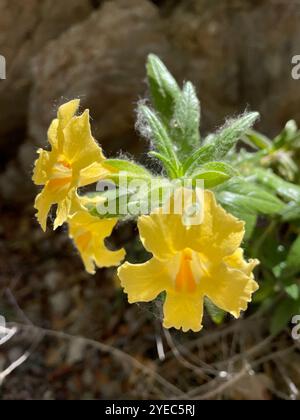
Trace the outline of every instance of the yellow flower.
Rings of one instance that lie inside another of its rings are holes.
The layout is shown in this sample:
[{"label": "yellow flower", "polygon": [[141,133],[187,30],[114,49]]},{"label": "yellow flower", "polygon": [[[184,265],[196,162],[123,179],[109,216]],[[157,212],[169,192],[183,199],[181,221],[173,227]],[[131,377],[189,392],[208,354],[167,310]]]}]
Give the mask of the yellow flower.
[{"label": "yellow flower", "polygon": [[77,202],[73,208],[77,206],[77,211],[68,218],[69,230],[70,237],[74,242],[81,256],[87,272],[91,274],[95,274],[95,267],[107,267],[119,265],[125,256],[125,252],[123,249],[116,251],[112,251],[106,248],[104,241],[106,237],[109,237],[118,221],[116,218],[106,219],[101,219],[90,214],[82,205],[83,203],[87,204],[88,199],[84,198],[81,202],[77,199]]},{"label": "yellow flower", "polygon": [[204,191],[204,219],[202,224],[186,226],[181,215],[171,210],[171,214],[165,214],[161,208],[156,210],[149,215],[140,217],[138,224],[140,235],[145,248],[153,254],[153,258],[143,264],[135,264],[125,263],[120,267],[118,272],[122,286],[127,294],[130,303],[139,302],[148,302],[154,299],[162,292],[166,291],[166,298],[164,304],[164,328],[174,327],[185,331],[192,330],[196,332],[202,330],[203,306],[205,295],[217,306],[238,318],[242,310],[246,310],[247,305],[258,286],[254,279],[252,272],[258,262],[257,260],[244,261],[243,252],[240,246],[244,236],[244,223],[236,219],[217,204],[213,193],[209,191]]},{"label": "yellow flower", "polygon": [[59,108],[57,118],[53,120],[48,131],[48,137],[51,147],[51,151],[46,151],[42,149],[38,150],[39,157],[36,162],[33,177],[35,184],[44,186],[42,192],[36,197],[35,206],[37,210],[37,218],[43,229],[46,230],[46,223],[48,214],[52,205],[57,204],[57,208],[56,217],[54,223],[54,229],[63,224],[67,218],[74,198],[76,194],[76,188],[90,184],[100,179],[107,171],[101,164],[105,159],[100,148],[94,139],[91,134],[88,109],[81,116],[75,116],[79,106],[79,100],[73,100],[63,105]]}]

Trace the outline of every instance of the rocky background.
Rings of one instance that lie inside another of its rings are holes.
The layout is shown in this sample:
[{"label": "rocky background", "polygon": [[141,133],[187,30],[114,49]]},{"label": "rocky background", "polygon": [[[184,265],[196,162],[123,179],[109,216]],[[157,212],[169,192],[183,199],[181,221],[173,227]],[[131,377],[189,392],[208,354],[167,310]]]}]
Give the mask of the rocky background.
[{"label": "rocky background", "polygon": [[[37,147],[46,145],[46,130],[60,103],[75,97],[81,98],[83,106],[91,109],[93,133],[109,155],[122,150],[142,160],[145,146],[134,130],[136,102],[147,94],[145,79],[145,60],[149,51],[158,54],[180,81],[188,78],[196,85],[202,104],[202,129],[206,132],[221,124],[227,116],[241,112],[247,107],[261,112],[260,129],[270,135],[275,134],[290,117],[300,122],[300,82],[291,78],[291,57],[300,53],[300,3],[295,0],[102,0],[0,0],[0,53],[7,59],[7,79],[0,82],[0,285],[3,292],[0,307],[7,319],[25,325],[12,343],[0,348],[0,371],[13,361],[34,342],[30,359],[4,381],[0,392],[3,398],[44,399],[101,398],[155,398],[207,394],[222,378],[209,385],[214,374],[199,364],[189,373],[191,366],[178,359],[171,337],[162,335],[158,322],[152,320],[157,308],[129,307],[113,281],[114,271],[102,270],[93,278],[84,273],[79,259],[64,231],[42,234],[34,219],[32,201],[36,191],[31,182],[31,173]],[[282,374],[274,378],[261,373],[255,376],[246,371],[231,386],[226,396],[232,398],[252,398],[253,394],[262,399],[282,397]],[[199,337],[191,336],[190,351],[202,351],[202,359],[206,361],[205,345],[213,345],[212,339],[199,343]],[[239,330],[228,333],[237,334],[240,354],[260,340],[260,335],[247,342]],[[135,226],[125,226],[120,231],[124,242],[134,234]],[[45,329],[63,331],[69,335],[56,337],[41,330],[35,331],[33,325]],[[215,373],[222,368],[222,360],[208,361],[215,364]],[[232,355],[224,353],[224,346],[220,359],[228,360]],[[222,336],[225,342],[233,339],[226,331]],[[214,396],[224,396],[222,387]],[[108,346],[105,350],[98,347],[100,342]],[[242,368],[238,357],[236,369]],[[190,341],[179,335],[178,340]],[[161,346],[167,349],[161,355]],[[161,377],[168,377],[167,384]]]}]

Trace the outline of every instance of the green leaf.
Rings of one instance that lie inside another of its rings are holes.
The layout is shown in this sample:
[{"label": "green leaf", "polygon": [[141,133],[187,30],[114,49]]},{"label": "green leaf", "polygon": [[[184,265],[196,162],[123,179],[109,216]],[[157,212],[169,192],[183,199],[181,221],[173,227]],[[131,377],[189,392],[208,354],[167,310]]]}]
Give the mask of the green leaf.
[{"label": "green leaf", "polygon": [[95,199],[98,197],[103,200],[94,200],[90,204],[86,206],[88,210],[91,214],[100,218],[114,218],[116,217],[121,219],[134,218],[143,214],[148,214],[154,209],[162,205],[165,201],[169,197],[173,190],[173,186],[172,182],[165,178],[151,178],[151,184],[144,186],[147,181],[144,178],[144,184],[138,184],[135,186],[132,185],[125,189],[119,188],[88,194],[87,195],[92,197]]},{"label": "green leaf", "polygon": [[[128,217],[127,205],[129,200],[136,191],[128,189],[125,192],[117,188],[116,189],[108,190],[101,192],[93,193],[91,196],[95,198],[97,197],[105,199],[100,201],[96,204],[92,203],[85,206],[91,214],[102,219],[107,218],[116,218],[114,217],[123,218]],[[102,208],[106,209],[105,213],[99,212],[99,209],[103,209]]]},{"label": "green leaf", "polygon": [[196,181],[199,180],[203,180],[204,182],[204,187],[207,188],[212,188],[217,186],[227,181],[231,177],[226,174],[225,173],[211,170],[207,170],[203,169],[204,170],[199,170],[199,172],[195,174],[192,178],[193,185],[196,185]]},{"label": "green leaf", "polygon": [[253,147],[261,150],[268,149],[272,147],[272,142],[269,138],[258,132],[252,129],[250,129],[246,134],[246,139],[247,139],[246,143],[248,143]]},{"label": "green leaf", "polygon": [[132,182],[134,181],[137,182],[147,182],[149,185],[151,182],[153,178],[154,180],[154,177],[152,178],[148,176],[142,176],[138,174],[134,173],[126,172],[122,171],[117,173],[112,173],[106,176],[103,180],[108,181],[110,181],[116,185],[123,186],[121,185],[126,186]]},{"label": "green leaf", "polygon": [[242,209],[238,204],[238,203],[231,202],[233,203],[225,203],[220,200],[220,201],[225,209],[226,210],[234,216],[240,220],[244,221],[245,223],[245,241],[249,240],[252,236],[255,228],[257,224],[257,220],[258,216],[257,214],[253,212],[249,212],[248,209]]},{"label": "green leaf", "polygon": [[107,194],[106,202],[99,206],[106,210],[105,213],[99,212],[99,207],[95,206],[89,206],[88,211],[94,216],[96,216],[102,219],[112,218],[125,219],[138,217],[142,214],[148,214],[148,211],[141,210],[144,208],[148,209],[149,201],[146,197],[143,201],[141,198],[137,199],[134,195],[134,193],[129,194],[124,192],[125,193],[120,193],[115,197],[110,198]]},{"label": "green leaf", "polygon": [[275,284],[273,279],[266,278],[260,283],[260,287],[257,292],[253,295],[253,300],[252,300],[254,304],[267,302],[266,301],[267,299],[275,294]]},{"label": "green leaf", "polygon": [[236,176],[238,173],[233,167],[226,163],[220,162],[211,162],[203,165],[200,169],[195,171],[191,176],[193,181],[199,180],[203,179],[205,188],[212,188],[223,183],[227,181],[234,176]]},{"label": "green leaf", "polygon": [[234,178],[221,186],[218,191],[218,198],[222,203],[239,209],[245,212],[257,214],[265,214],[269,215],[278,214],[284,207],[284,203],[275,196],[255,184],[250,182],[246,179],[240,178]]},{"label": "green leaf", "polygon": [[286,263],[285,272],[291,275],[297,274],[300,270],[300,236],[299,236],[292,245],[286,260]]},{"label": "green leaf", "polygon": [[283,198],[287,200],[291,200],[296,201],[300,203],[300,187],[292,183],[288,182],[284,180],[280,177],[276,175],[270,170],[263,169],[259,168],[254,171],[254,175],[257,182],[266,187],[272,190]]},{"label": "green leaf", "polygon": [[205,307],[207,311],[213,322],[217,325],[218,325],[222,324],[226,316],[226,312],[216,306],[210,299],[206,298],[205,299]]},{"label": "green leaf", "polygon": [[251,238],[257,223],[257,218],[259,214],[266,214],[270,215],[280,213],[284,207],[284,204],[275,196],[266,191],[260,187],[250,182],[246,179],[240,178],[235,178],[218,187],[216,191],[218,201],[220,202],[225,209],[239,219],[245,221],[246,225],[246,232],[245,239],[247,240]]},{"label": "green leaf", "polygon": [[211,160],[213,160],[213,156],[214,146],[212,143],[208,143],[203,146],[197,150],[188,158],[186,160],[184,163],[183,170],[185,174],[188,170],[190,173],[194,171],[196,167],[208,162]]},{"label": "green leaf", "polygon": [[295,141],[299,139],[299,134],[300,136],[296,122],[293,120],[289,120],[286,124],[284,128],[280,134],[274,139],[273,146],[274,149],[277,150],[287,145],[291,144]]},{"label": "green leaf", "polygon": [[149,212],[156,208],[160,207],[168,200],[172,193],[174,189],[174,184],[166,178],[158,178],[152,181],[150,189],[147,191],[140,191],[140,197],[144,200],[148,199],[149,203]]},{"label": "green leaf", "polygon": [[297,124],[295,120],[289,120],[286,124],[284,130],[286,133],[288,138],[291,138],[295,136],[296,133],[297,135],[298,129],[298,128]]},{"label": "green leaf", "polygon": [[110,180],[118,185],[122,183],[127,183],[136,180],[146,181],[150,183],[153,178],[152,174],[145,168],[132,162],[124,160],[118,159],[106,159],[103,165],[109,168],[113,168],[117,170],[117,172],[112,172],[107,175],[104,179],[106,180]]},{"label": "green leaf", "polygon": [[177,100],[175,104],[174,117],[172,121],[173,126],[172,133],[172,137],[175,144],[176,144],[179,155],[185,156],[200,146],[200,135],[199,131],[200,119],[200,105],[193,83],[187,82],[184,86],[182,93]]},{"label": "green leaf", "polygon": [[294,300],[298,300],[300,297],[300,293],[299,286],[296,284],[292,284],[286,287],[285,288],[285,292]]},{"label": "green leaf", "polygon": [[174,179],[177,177],[177,173],[175,169],[171,164],[168,158],[163,155],[159,153],[154,151],[151,151],[147,154],[161,161],[162,164],[163,162],[163,165],[166,171],[170,178]]},{"label": "green leaf", "polygon": [[204,170],[221,172],[225,174],[230,178],[239,175],[239,172],[231,165],[225,162],[216,161],[216,162],[213,161],[208,163],[201,165],[199,169],[198,168],[192,172],[188,170],[186,174],[192,176],[196,175],[199,171]]},{"label": "green leaf", "polygon": [[294,315],[298,313],[299,307],[299,303],[294,301],[293,299],[286,299],[280,303],[276,308],[271,320],[270,330],[272,335],[276,335],[286,328],[290,323]]},{"label": "green leaf", "polygon": [[248,214],[236,211],[235,216],[241,220],[245,221],[245,238],[244,238],[246,241],[250,239],[252,236],[257,223],[258,216],[255,214]]},{"label": "green leaf", "polygon": [[300,207],[299,203],[288,203],[283,209],[281,213],[282,217],[282,220],[285,222],[290,222],[300,220]]},{"label": "green leaf", "polygon": [[193,153],[184,163],[184,171],[188,170],[193,171],[195,167],[211,161],[216,161],[224,159],[229,152],[237,142],[255,122],[259,116],[258,112],[254,112],[243,115],[242,117],[232,120],[231,120],[217,133],[202,147]]},{"label": "green leaf", "polygon": [[281,239],[278,233],[278,224],[276,220],[271,220],[267,226],[264,224],[258,226],[253,236],[252,255],[259,257],[261,263],[261,267],[264,271],[264,276],[263,274],[264,281],[267,273],[270,273],[272,279],[274,280],[274,276],[279,279],[287,257],[287,250],[285,246],[281,243]]},{"label": "green leaf", "polygon": [[147,73],[152,101],[155,108],[165,122],[169,122],[173,116],[174,108],[175,101],[179,98],[181,93],[178,84],[174,78],[160,59],[154,54],[150,54],[148,57],[147,66]]},{"label": "green leaf", "polygon": [[237,142],[253,125],[259,117],[259,113],[255,112],[250,112],[252,113],[247,113],[240,117],[236,119],[230,120],[216,135],[214,142],[215,149],[214,152],[214,156],[215,160],[219,160],[225,157]]},{"label": "green leaf", "polygon": [[169,159],[169,163],[172,167],[176,173],[179,169],[180,165],[178,161],[177,156],[175,152],[173,144],[165,127],[161,120],[158,117],[151,109],[144,105],[140,105],[138,110],[140,120],[138,124],[144,126],[145,124],[149,131],[153,142],[160,155],[164,156],[165,158]]},{"label": "green leaf", "polygon": [[147,169],[142,166],[135,163],[127,160],[117,159],[106,159],[103,164],[106,166],[112,167],[117,170],[119,171],[126,172],[129,174],[136,175],[137,177],[144,178],[150,178],[153,176],[152,175]]}]

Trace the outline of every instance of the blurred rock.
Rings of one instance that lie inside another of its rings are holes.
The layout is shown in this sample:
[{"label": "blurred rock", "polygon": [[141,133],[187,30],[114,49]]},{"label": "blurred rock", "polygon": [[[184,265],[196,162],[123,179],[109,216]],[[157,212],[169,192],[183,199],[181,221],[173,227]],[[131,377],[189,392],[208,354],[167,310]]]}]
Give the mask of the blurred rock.
[{"label": "blurred rock", "polygon": [[216,124],[220,124],[225,117],[234,113],[240,113],[249,105],[251,109],[260,111],[262,116],[260,128],[271,134],[276,134],[289,118],[296,118],[300,123],[300,112],[297,104],[300,100],[300,82],[292,79],[291,74],[292,69],[291,60],[293,55],[299,54],[300,34],[299,20],[300,8],[298,2],[287,2],[275,0],[234,0],[218,2],[207,0],[186,0],[179,2],[177,7],[170,8],[166,28],[170,41],[183,52],[181,58],[185,63],[184,75],[196,84],[203,106],[205,126],[211,129]]},{"label": "blurred rock", "polygon": [[148,53],[155,52],[170,63],[171,47],[165,36],[157,8],[147,0],[131,0],[128,8],[128,0],[117,0],[106,3],[83,22],[74,26],[59,38],[49,44],[34,60],[33,70],[35,82],[31,93],[29,121],[30,134],[36,145],[45,145],[45,133],[50,120],[53,116],[59,103],[75,97],[82,98],[82,108],[89,107],[93,121],[93,130],[97,139],[111,152],[121,149],[134,152],[141,149],[141,143],[137,143],[134,131],[134,106],[145,89],[145,62]]},{"label": "blurred rock", "polygon": [[18,142],[24,141],[23,135],[27,125],[28,99],[31,86],[30,61],[50,39],[54,39],[72,25],[86,18],[93,11],[92,3],[88,0],[66,0],[62,2],[55,1],[55,7],[52,0],[27,0],[23,2],[18,1],[0,0],[0,54],[5,57],[7,66],[7,79],[0,83],[0,135],[1,161],[4,157],[3,154],[13,156],[16,152],[15,148]]},{"label": "blurred rock", "polygon": [[[174,53],[164,34],[164,28],[157,8],[147,0],[131,0],[129,8],[127,0],[117,0],[105,3],[102,7],[81,23],[76,24],[42,49],[33,61],[32,80],[28,120],[30,140],[26,142],[26,153],[22,152],[17,161],[9,164],[5,172],[0,178],[0,193],[6,200],[21,201],[26,197],[31,200],[34,189],[30,178],[34,161],[36,146],[45,146],[47,129],[51,120],[55,115],[59,104],[75,97],[81,98],[82,108],[87,107],[91,109],[93,134],[104,146],[107,152],[117,152],[121,149],[138,154],[144,150],[145,145],[137,139],[134,128],[135,122],[134,108],[138,99],[146,89],[145,81],[145,60],[149,52],[156,52],[169,64],[174,63]],[[182,66],[180,62],[175,68]]]},{"label": "blurred rock", "polygon": [[[262,116],[259,128],[271,135],[279,131],[288,119],[293,118],[299,121],[300,82],[291,78],[291,56],[299,54],[300,34],[299,19],[300,7],[298,3],[273,0],[234,0],[219,2],[208,0],[115,0],[107,1],[69,0],[54,7],[50,0],[30,0],[22,6],[23,24],[15,25],[21,6],[8,6],[8,0],[0,0],[0,22],[2,30],[0,37],[0,53],[6,55],[8,62],[8,79],[0,85],[0,144],[7,146],[0,156],[0,161],[13,158],[0,178],[0,195],[6,200],[31,201],[34,189],[30,179],[37,146],[45,146],[47,128],[60,103],[75,97],[81,97],[82,109],[87,106],[91,111],[93,132],[108,154],[122,150],[139,156],[146,146],[138,140],[134,128],[136,103],[145,93],[145,62],[148,52],[154,52],[160,56],[179,80],[190,79],[195,83],[202,103],[202,130],[209,131],[222,124],[227,116],[243,112],[246,107],[260,111]],[[19,152],[15,144],[24,141],[24,127],[28,127],[26,140]],[[1,129],[8,133],[4,143]]]},{"label": "blurred rock", "polygon": [[15,203],[23,203],[33,198],[34,191],[34,187],[31,179],[34,162],[36,158],[36,147],[29,142],[25,142],[19,147],[16,159],[9,162],[4,173],[0,177],[0,195],[4,200],[11,201]]}]

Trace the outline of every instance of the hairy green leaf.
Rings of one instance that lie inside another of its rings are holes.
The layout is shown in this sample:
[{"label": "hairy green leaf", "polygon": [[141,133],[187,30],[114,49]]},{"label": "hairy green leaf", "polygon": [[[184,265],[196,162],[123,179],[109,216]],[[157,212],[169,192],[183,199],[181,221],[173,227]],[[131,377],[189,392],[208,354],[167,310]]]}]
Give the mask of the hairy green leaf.
[{"label": "hairy green leaf", "polygon": [[154,54],[149,54],[147,62],[147,73],[150,89],[151,96],[153,104],[156,110],[160,115],[164,122],[169,122],[173,115],[174,111],[174,107],[175,101],[179,98],[181,93],[177,83],[174,78],[160,59]]},{"label": "hairy green leaf", "polygon": [[148,107],[144,105],[140,105],[138,111],[140,112],[138,113],[140,120],[139,124],[148,130],[155,147],[160,155],[169,161],[169,166],[173,167],[173,172],[178,173],[180,166],[172,141],[169,136],[168,132],[165,126],[158,116]]},{"label": "hairy green leaf", "polygon": [[295,141],[299,139],[300,135],[296,122],[293,120],[289,120],[286,124],[284,128],[280,134],[275,138],[273,143],[273,147],[275,150],[283,147],[287,145],[292,145]]},{"label": "hairy green leaf", "polygon": [[267,215],[278,214],[284,207],[284,203],[275,196],[257,185],[242,178],[234,178],[221,186],[218,192],[218,199],[224,204],[237,208],[246,212],[257,214],[269,214]]},{"label": "hairy green leaf", "polygon": [[104,166],[112,167],[118,171],[127,172],[127,173],[136,175],[142,178],[150,178],[153,176],[152,175],[147,169],[142,166],[135,163],[127,160],[117,159],[107,159],[103,162]]},{"label": "hairy green leaf", "polygon": [[200,172],[205,170],[221,172],[225,174],[230,178],[239,175],[239,172],[231,165],[225,162],[216,161],[216,162],[213,161],[202,165],[198,168],[193,171],[188,170],[185,175],[192,176],[193,176]]},{"label": "hairy green leaf", "polygon": [[203,180],[205,188],[212,188],[223,183],[227,181],[234,176],[237,175],[237,171],[233,167],[228,164],[221,162],[210,162],[202,166],[191,175],[193,181],[199,180]]},{"label": "hairy green leaf", "polygon": [[259,116],[259,113],[255,112],[244,114],[244,115],[236,119],[229,121],[216,135],[214,142],[215,149],[214,152],[214,156],[215,160],[219,160],[225,157],[227,154],[237,142],[245,133],[255,123]]},{"label": "hairy green leaf", "polygon": [[260,115],[256,112],[251,112],[233,120],[231,120],[202,147],[193,153],[184,163],[184,171],[190,170],[194,170],[196,166],[201,165],[210,161],[216,161],[224,159],[229,152],[234,146],[256,121]]},{"label": "hairy green leaf", "polygon": [[285,222],[290,222],[300,220],[300,206],[298,202],[296,203],[291,202],[284,207],[281,213],[282,217],[282,220]]},{"label": "hairy green leaf", "polygon": [[300,188],[299,186],[284,180],[280,177],[276,175],[270,170],[259,168],[254,171],[254,175],[258,183],[259,183],[267,188],[272,190],[283,198],[287,200],[291,200],[296,201],[300,203]]},{"label": "hairy green leaf", "polygon": [[179,155],[185,156],[193,151],[200,146],[200,135],[199,131],[200,119],[200,105],[193,83],[187,82],[184,86],[182,93],[176,101],[174,115],[172,123],[173,124],[172,135],[173,140],[177,148],[177,151]]},{"label": "hairy green leaf", "polygon": [[261,150],[267,149],[272,147],[272,142],[269,138],[258,132],[252,129],[249,129],[245,136],[246,138],[246,143],[248,143],[253,147],[258,149]]}]

